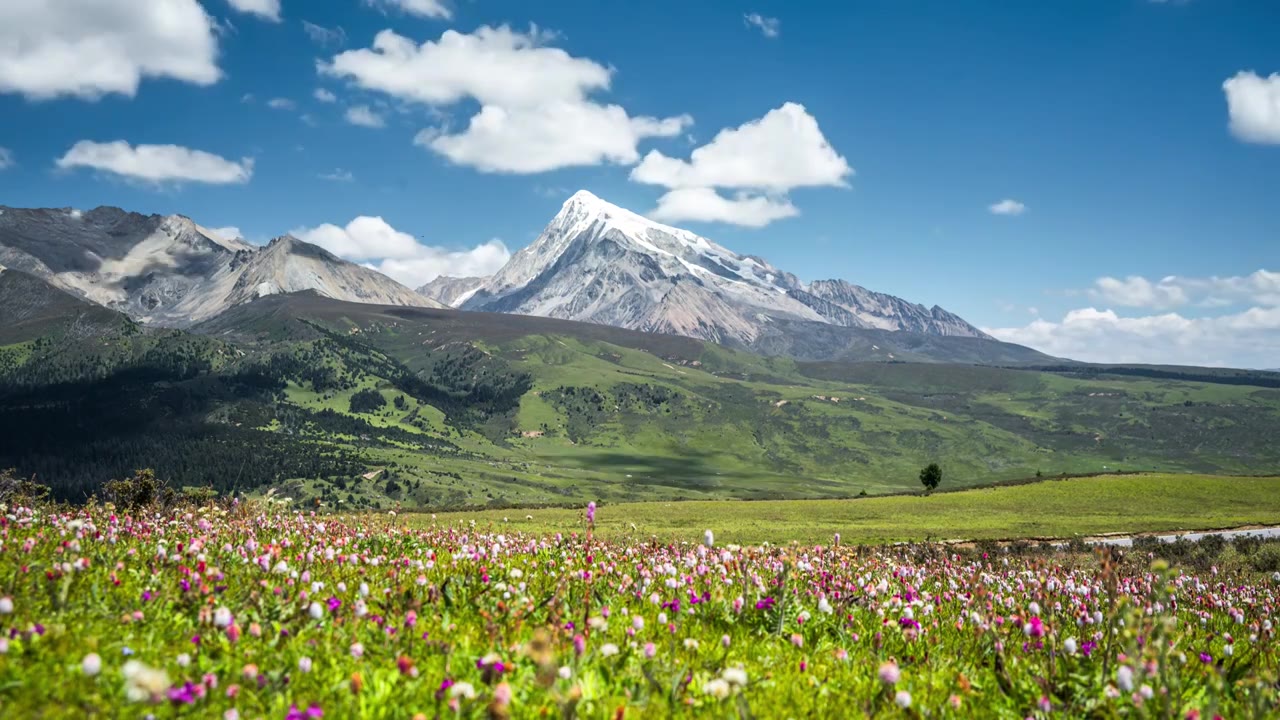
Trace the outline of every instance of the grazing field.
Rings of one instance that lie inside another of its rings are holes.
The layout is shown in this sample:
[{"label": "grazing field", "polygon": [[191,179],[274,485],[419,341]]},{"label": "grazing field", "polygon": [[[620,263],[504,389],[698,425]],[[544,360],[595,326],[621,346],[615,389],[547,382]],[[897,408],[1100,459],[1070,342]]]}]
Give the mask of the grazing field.
[{"label": "grazing field", "polygon": [[707,535],[698,545],[611,541],[593,535],[591,520],[610,527],[627,507],[589,509],[573,535],[527,534],[515,528],[421,527],[387,515],[322,516],[261,501],[218,507],[66,508],[10,506],[0,528],[0,716],[53,718],[516,718],[1035,717],[1263,718],[1277,707],[1275,624],[1280,579],[1222,566],[1201,577],[1144,556],[1047,554],[995,556],[928,545],[872,549],[850,546],[737,547]]},{"label": "grazing field", "polygon": [[[1078,478],[914,496],[871,497],[843,500],[659,502],[610,505],[596,526],[601,537],[698,541],[706,528],[725,542],[782,542],[829,543],[837,532],[845,543],[870,543],[893,541],[1053,538],[1061,539],[1102,534],[1232,528],[1250,525],[1280,525],[1280,477],[1256,478],[1154,474]],[[513,509],[406,516],[417,525],[475,523],[480,527],[541,533],[568,532],[582,525],[582,509],[549,508],[525,511]]]}]

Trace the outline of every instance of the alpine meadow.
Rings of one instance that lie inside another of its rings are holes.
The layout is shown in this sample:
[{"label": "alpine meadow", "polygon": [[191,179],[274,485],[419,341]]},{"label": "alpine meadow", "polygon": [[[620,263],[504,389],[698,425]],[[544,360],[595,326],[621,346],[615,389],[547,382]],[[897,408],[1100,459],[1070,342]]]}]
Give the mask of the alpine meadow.
[{"label": "alpine meadow", "polygon": [[16,0],[0,4],[0,514],[0,718],[285,719],[985,718],[1210,720],[1280,716],[1280,279],[1275,188],[1280,186],[1280,7],[1269,0],[1056,0],[1027,4],[856,1],[841,5],[477,0]]}]

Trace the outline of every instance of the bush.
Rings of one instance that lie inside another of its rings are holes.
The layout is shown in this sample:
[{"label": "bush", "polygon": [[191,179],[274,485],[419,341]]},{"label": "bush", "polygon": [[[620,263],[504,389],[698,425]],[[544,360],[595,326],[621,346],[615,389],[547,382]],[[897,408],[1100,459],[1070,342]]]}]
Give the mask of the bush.
[{"label": "bush", "polygon": [[51,491],[49,487],[36,482],[34,476],[30,479],[24,479],[17,477],[15,469],[0,470],[0,503],[16,503],[28,505],[45,500],[49,495]]},{"label": "bush", "polygon": [[134,511],[154,507],[166,507],[173,504],[177,494],[163,481],[156,477],[152,469],[137,470],[132,478],[110,481],[103,486],[103,494],[106,500],[127,511]]},{"label": "bush", "polygon": [[1249,561],[1252,567],[1259,572],[1270,573],[1280,571],[1280,544],[1274,543],[1268,543],[1263,545],[1250,557]]}]

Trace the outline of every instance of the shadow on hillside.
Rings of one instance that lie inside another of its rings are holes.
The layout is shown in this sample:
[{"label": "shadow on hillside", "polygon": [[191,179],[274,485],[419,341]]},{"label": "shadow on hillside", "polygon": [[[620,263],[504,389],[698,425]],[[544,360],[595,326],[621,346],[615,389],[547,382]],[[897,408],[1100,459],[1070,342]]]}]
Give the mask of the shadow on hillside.
[{"label": "shadow on hillside", "polygon": [[727,470],[718,462],[714,453],[692,450],[685,448],[671,448],[666,456],[649,456],[608,451],[579,455],[573,458],[573,462],[585,469],[617,473],[620,480],[636,484],[694,490],[709,491],[737,485],[754,478],[740,471]]}]

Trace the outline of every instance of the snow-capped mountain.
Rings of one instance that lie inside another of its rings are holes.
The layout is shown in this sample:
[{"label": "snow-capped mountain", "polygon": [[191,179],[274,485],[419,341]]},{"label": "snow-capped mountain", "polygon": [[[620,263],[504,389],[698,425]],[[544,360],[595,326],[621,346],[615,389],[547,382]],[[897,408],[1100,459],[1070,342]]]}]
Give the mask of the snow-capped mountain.
[{"label": "snow-capped mountain", "polygon": [[235,238],[225,238],[183,216],[139,215],[110,206],[82,212],[74,209],[21,209],[0,206],[0,265],[28,272],[80,297],[153,324],[184,326],[212,317],[227,308],[269,294],[311,290],[336,299],[367,303],[439,307],[437,303],[373,270],[340,259],[318,247],[285,235],[262,248]]},{"label": "snow-capped mountain", "polygon": [[928,308],[836,279],[806,284],[760,258],[738,254],[689,231],[660,224],[581,191],[569,198],[534,243],[515,254],[499,272],[483,280],[438,279],[419,291],[461,309],[493,311],[580,320],[641,330],[691,336],[755,348],[777,335],[783,322],[791,334],[810,324],[990,339],[974,326],[938,307]]}]

